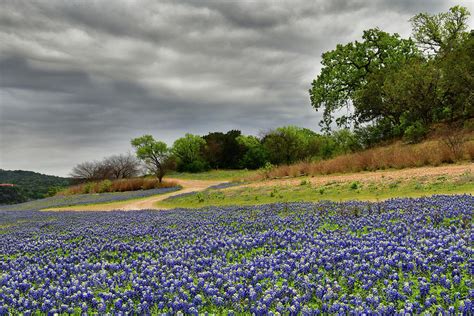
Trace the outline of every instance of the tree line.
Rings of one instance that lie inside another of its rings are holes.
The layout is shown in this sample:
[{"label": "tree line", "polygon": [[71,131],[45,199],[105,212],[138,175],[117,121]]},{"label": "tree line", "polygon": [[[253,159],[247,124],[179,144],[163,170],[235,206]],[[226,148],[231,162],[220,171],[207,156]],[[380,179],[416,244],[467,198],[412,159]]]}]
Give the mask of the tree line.
[{"label": "tree line", "polygon": [[[444,123],[453,128],[471,122],[474,114],[474,31],[468,32],[468,19],[471,13],[464,7],[454,6],[447,12],[432,15],[425,13],[418,14],[411,19],[413,37],[404,39],[397,34],[390,34],[377,28],[363,31],[362,40],[339,45],[333,50],[323,53],[321,62],[323,67],[309,91],[312,106],[323,114],[320,125],[324,134],[319,134],[309,129],[292,126],[280,127],[269,131],[260,137],[244,135],[238,130],[224,132],[211,132],[204,136],[189,134],[176,140],[171,147],[149,134],[130,140],[137,157],[130,154],[109,157],[97,162],[87,162],[77,165],[71,175],[77,179],[95,180],[133,177],[143,173],[142,166],[161,181],[167,171],[199,172],[211,169],[255,169],[270,165],[290,164],[300,161],[322,160],[372,147],[385,141],[401,138],[410,143],[418,142],[424,138],[433,124]],[[345,107],[349,114],[339,115]]]},{"label": "tree line", "polygon": [[135,156],[129,153],[107,157],[101,160],[84,162],[75,166],[70,174],[72,178],[82,181],[93,181],[132,178],[147,173],[154,175],[161,180],[168,170],[176,170],[180,172],[200,172],[212,169],[257,169],[270,165],[289,164],[303,160],[320,160],[355,151],[363,148],[362,139],[356,134],[346,129],[342,129],[328,134],[319,134],[309,129],[295,126],[285,126],[268,131],[260,137],[242,134],[240,130],[233,130],[226,132],[212,132],[202,136],[189,133],[178,139],[170,147],[164,142],[156,139],[151,135],[145,135],[131,140],[131,144],[135,152]]}]

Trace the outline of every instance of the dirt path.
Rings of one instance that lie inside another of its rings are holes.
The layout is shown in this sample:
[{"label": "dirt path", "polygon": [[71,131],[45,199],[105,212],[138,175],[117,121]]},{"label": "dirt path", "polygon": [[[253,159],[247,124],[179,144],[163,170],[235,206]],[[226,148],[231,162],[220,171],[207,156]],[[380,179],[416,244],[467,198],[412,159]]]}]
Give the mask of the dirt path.
[{"label": "dirt path", "polygon": [[[424,167],[394,170],[383,170],[368,172],[362,172],[346,174],[332,175],[315,175],[317,176],[307,178],[312,184],[323,185],[329,182],[350,182],[357,181],[363,183],[370,182],[399,180],[400,181],[417,179],[418,180],[431,179],[436,177],[447,176],[451,178],[465,174],[474,174],[474,163],[468,163],[470,164],[452,165],[446,165],[435,167]],[[273,179],[260,181],[248,184],[250,187],[273,186],[277,185],[288,186],[298,185],[304,177],[300,177],[298,178],[293,178]]]},{"label": "dirt path", "polygon": [[155,204],[160,201],[164,200],[167,198],[185,193],[202,191],[212,186],[226,182],[225,180],[188,180],[168,178],[165,180],[175,182],[183,187],[181,190],[163,194],[151,196],[150,197],[116,202],[100,204],[87,205],[81,206],[82,205],[47,209],[44,210],[59,211],[72,211],[76,210],[85,211],[101,211],[124,210],[128,211],[131,210],[160,209],[168,209],[165,207],[157,207]]},{"label": "dirt path", "polygon": [[[219,184],[226,181],[198,180],[191,180],[169,179],[166,180],[176,182],[183,187],[181,190],[165,194],[150,197],[144,200],[130,201],[130,203],[120,209],[123,210],[131,210],[154,209],[158,209],[155,205],[157,202],[162,201],[167,198],[177,195],[185,193],[202,191],[206,189],[211,186]],[[160,209],[164,209],[161,206]]]}]

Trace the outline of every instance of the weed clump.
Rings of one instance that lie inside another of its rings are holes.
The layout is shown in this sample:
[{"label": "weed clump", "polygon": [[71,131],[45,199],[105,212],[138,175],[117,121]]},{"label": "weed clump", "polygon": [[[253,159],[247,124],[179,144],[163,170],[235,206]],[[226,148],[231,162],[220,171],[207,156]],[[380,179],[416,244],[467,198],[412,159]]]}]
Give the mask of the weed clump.
[{"label": "weed clump", "polygon": [[350,189],[355,190],[359,188],[359,183],[357,182],[352,182],[350,186]]}]

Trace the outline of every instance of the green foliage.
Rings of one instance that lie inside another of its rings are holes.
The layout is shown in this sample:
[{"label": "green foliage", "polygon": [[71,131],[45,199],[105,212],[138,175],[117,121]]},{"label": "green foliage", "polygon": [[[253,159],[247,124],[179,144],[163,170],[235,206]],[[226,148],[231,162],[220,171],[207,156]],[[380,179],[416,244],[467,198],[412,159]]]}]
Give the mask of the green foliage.
[{"label": "green foliage", "polygon": [[427,129],[426,128],[420,121],[416,121],[415,123],[409,126],[405,129],[404,135],[404,139],[410,143],[416,143],[422,140],[426,134],[427,133]]},{"label": "green foliage", "polygon": [[272,163],[268,162],[266,162],[264,166],[259,169],[260,172],[264,174],[265,174],[266,177],[268,177],[268,175],[275,167]]},{"label": "green foliage", "polygon": [[156,141],[151,135],[144,135],[144,136],[133,139],[131,141],[132,146],[135,148],[137,157],[142,160],[148,161],[149,160],[158,160],[163,157],[167,157],[169,153],[169,149],[167,147],[166,143],[160,141]]},{"label": "green foliage", "polygon": [[439,90],[442,91],[443,105],[442,111],[443,115],[439,119],[446,119],[451,121],[460,120],[467,120],[474,117],[474,97],[473,93],[474,89],[474,31],[471,31],[464,41],[455,47],[438,62],[441,71],[443,75],[440,79],[439,86]]},{"label": "green foliage", "polygon": [[253,136],[247,136],[241,135],[236,138],[237,142],[243,149],[244,153],[240,161],[239,166],[242,168],[257,169],[265,165],[268,160],[268,153],[265,148],[257,137]]},{"label": "green foliage", "polygon": [[426,13],[420,13],[414,16],[411,20],[413,32],[413,36],[421,48],[429,53],[442,54],[449,52],[461,43],[465,39],[467,35],[466,31],[468,26],[468,20],[470,13],[466,8],[458,5],[450,8],[448,12],[444,12],[433,15]]},{"label": "green foliage", "polygon": [[113,183],[109,180],[108,179],[101,181],[99,184],[99,193],[109,192],[111,188]]},{"label": "green foliage", "polygon": [[338,144],[336,143],[336,139],[331,135],[325,135],[317,138],[318,145],[318,149],[317,154],[312,156],[314,157],[322,159],[328,159],[334,156],[335,153],[339,151],[338,148]]},{"label": "green foliage", "polygon": [[[368,76],[388,67],[398,67],[419,54],[413,41],[400,38],[399,34],[389,34],[378,29],[372,29],[364,31],[361,42],[357,41],[344,45],[338,44],[336,49],[323,54],[321,62],[323,66],[321,72],[313,82],[310,90],[311,104],[316,110],[323,109],[323,125],[327,130],[334,119],[333,113],[338,110],[348,105],[353,101],[355,93],[366,85]],[[351,121],[363,121],[362,117],[341,116],[337,121],[339,126],[345,125]]]},{"label": "green foliage", "polygon": [[138,159],[144,161],[148,168],[159,180],[161,182],[163,177],[168,170],[172,169],[173,162],[170,158],[170,151],[165,143],[160,141],[156,141],[151,135],[145,135],[131,140],[131,145],[135,148],[136,154]]},{"label": "green foliage", "polygon": [[245,152],[245,148],[239,144],[237,140],[240,135],[241,137],[241,131],[237,130],[231,130],[226,133],[218,132],[213,132],[203,137],[206,141],[206,144],[203,150],[203,154],[205,159],[209,164],[210,167],[214,169],[237,169],[241,167],[240,164],[243,156]]},{"label": "green foliage", "polygon": [[204,194],[202,192],[198,192],[196,195],[196,197],[199,203],[201,203],[205,201]]},{"label": "green foliage", "polygon": [[0,186],[0,205],[5,204],[12,204],[21,203],[27,201],[27,199],[22,193],[19,187],[15,186],[14,187]]},{"label": "green foliage", "polygon": [[95,183],[91,182],[89,182],[84,185],[83,190],[84,194],[88,194],[93,192],[93,189],[95,185]]},{"label": "green foliage", "polygon": [[[474,88],[474,32],[467,33],[469,12],[465,7],[455,6],[447,12],[431,15],[423,12],[411,18],[414,40],[400,38],[399,34],[389,34],[377,29],[365,30],[361,42],[357,41],[342,45],[337,45],[335,49],[322,55],[322,71],[313,82],[310,94],[312,106],[317,110],[323,110],[323,118],[320,123],[327,131],[335,120],[338,126],[354,126],[359,139],[358,144],[368,148],[381,141],[403,136],[407,141],[414,142],[419,141],[426,134],[433,123],[444,122],[466,121],[474,116],[474,98],[472,92]],[[334,116],[345,106],[352,109],[350,114],[338,117]],[[347,151],[347,145],[340,147]],[[419,46],[425,54],[420,53]]]},{"label": "green foliage", "polygon": [[336,144],[338,153],[343,154],[351,153],[361,149],[361,145],[358,139],[356,134],[352,132],[348,129],[343,129],[336,131],[331,135],[334,140],[335,144]]},{"label": "green foliage", "polygon": [[203,159],[199,159],[194,161],[193,161],[186,164],[182,164],[178,169],[180,171],[186,172],[195,173],[203,172],[209,170],[209,164],[205,161]]},{"label": "green foliage", "polygon": [[274,164],[290,164],[299,160],[302,160],[317,153],[312,151],[316,148],[310,144],[314,145],[314,141],[320,136],[308,129],[294,126],[284,126],[271,131],[263,138],[263,145],[268,153],[269,161]]},{"label": "green foliage", "polygon": [[202,153],[203,148],[207,142],[203,138],[197,135],[193,135],[188,133],[184,135],[186,136],[176,140],[173,145],[172,152],[177,158],[178,162],[178,171],[193,172],[199,172],[204,171],[209,169],[207,162],[203,160]]},{"label": "green foliage", "polygon": [[400,135],[398,133],[398,131],[390,120],[385,118],[386,119],[381,119],[370,125],[362,127],[357,127],[354,132],[357,138],[360,145],[364,148],[369,148],[388,140]]},{"label": "green foliage", "polygon": [[388,113],[391,113],[392,122],[395,124],[403,123],[402,119],[409,122],[421,121],[422,124],[427,125],[431,124],[434,120],[434,116],[435,110],[441,107],[440,91],[438,87],[441,73],[437,66],[432,62],[427,62],[420,60],[414,60],[398,70],[389,72],[387,74],[381,91],[383,100]]},{"label": "green foliage", "polygon": [[49,188],[46,196],[49,197],[51,197],[55,195],[59,192],[63,190],[64,189],[63,187],[59,187],[55,186],[56,187],[51,187]]},{"label": "green foliage", "polygon": [[0,169],[0,183],[5,183],[14,184],[17,186],[21,196],[28,200],[43,198],[49,196],[51,188],[64,188],[72,184],[72,179],[47,175],[29,171],[17,170],[13,171]]}]

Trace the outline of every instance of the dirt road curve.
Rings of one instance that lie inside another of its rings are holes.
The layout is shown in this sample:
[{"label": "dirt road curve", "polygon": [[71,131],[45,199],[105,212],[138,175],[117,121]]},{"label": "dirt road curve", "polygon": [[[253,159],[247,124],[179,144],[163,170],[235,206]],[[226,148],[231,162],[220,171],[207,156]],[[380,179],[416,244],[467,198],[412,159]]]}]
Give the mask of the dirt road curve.
[{"label": "dirt road curve", "polygon": [[164,209],[167,207],[159,207],[155,206],[156,203],[172,196],[185,193],[202,191],[211,186],[225,182],[225,180],[214,181],[212,180],[187,180],[166,178],[168,179],[165,180],[175,182],[183,187],[181,190],[164,194],[162,194],[140,199],[117,202],[101,204],[55,208],[50,210],[59,211],[73,210],[90,211],[101,211],[124,210]]},{"label": "dirt road curve", "polygon": [[[129,203],[122,208],[119,209],[124,210],[136,210],[151,209],[155,209],[158,207],[154,206],[156,202],[161,201],[169,197],[180,194],[192,192],[202,191],[211,186],[226,182],[221,180],[220,181],[188,180],[170,179],[166,180],[176,182],[183,187],[181,190],[165,194],[150,197],[146,199],[133,201],[129,201]],[[164,209],[161,206],[160,209]]]}]

